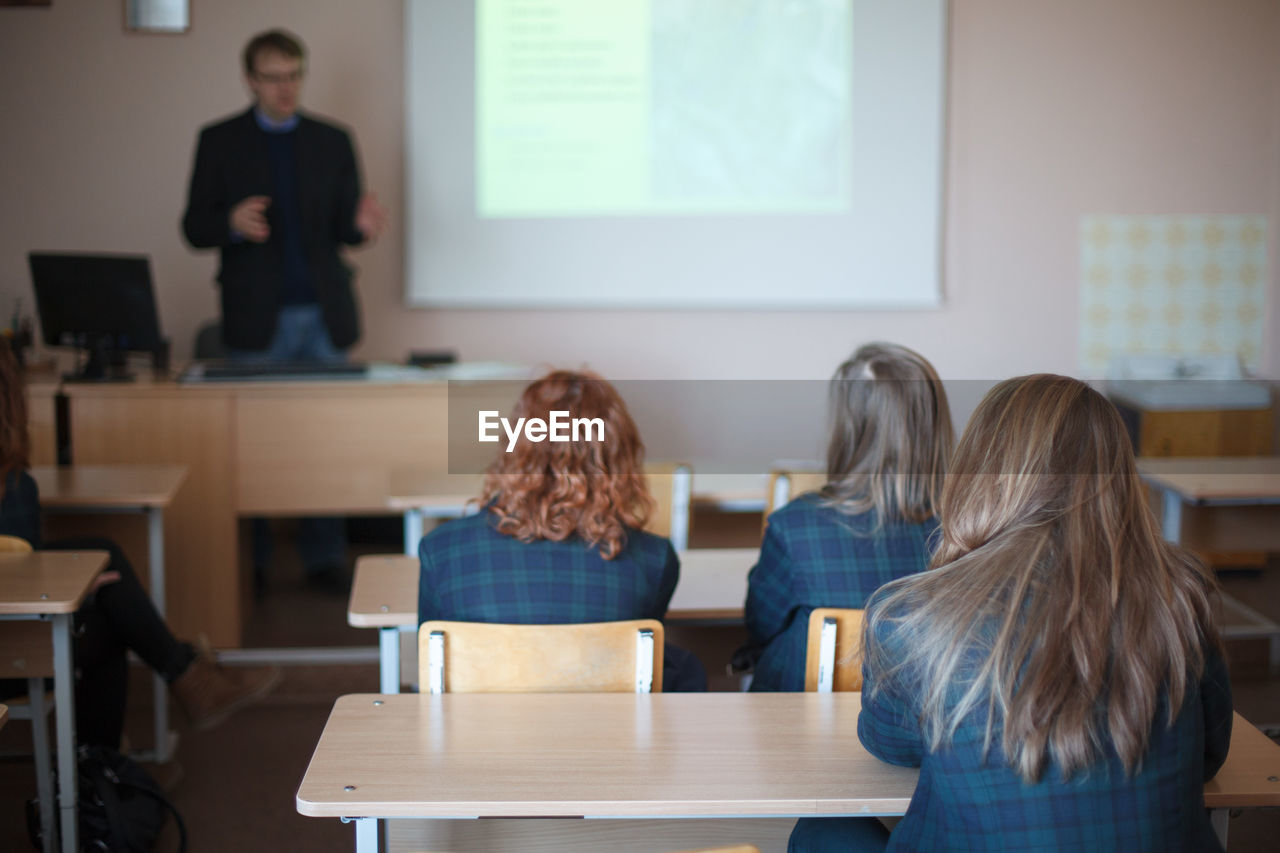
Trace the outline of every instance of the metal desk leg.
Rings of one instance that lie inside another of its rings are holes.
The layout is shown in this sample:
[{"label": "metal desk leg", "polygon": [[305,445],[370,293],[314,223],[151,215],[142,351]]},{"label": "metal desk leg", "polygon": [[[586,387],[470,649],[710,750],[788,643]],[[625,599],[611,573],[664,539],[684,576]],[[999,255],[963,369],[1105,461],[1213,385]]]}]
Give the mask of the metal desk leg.
[{"label": "metal desk leg", "polygon": [[28,695],[32,712],[31,723],[35,745],[34,756],[37,780],[37,791],[42,849],[45,853],[53,853],[58,835],[54,821],[55,799],[53,785],[53,775],[49,749],[48,714],[45,702],[46,688],[44,678],[29,678],[28,683]]},{"label": "metal desk leg", "polygon": [[404,545],[404,554],[414,557],[418,552],[418,546],[423,534],[423,515],[420,509],[408,509],[403,513]]},{"label": "metal desk leg", "polygon": [[380,692],[386,694],[396,694],[400,692],[400,629],[396,627],[384,627],[379,629],[380,688]]},{"label": "metal desk leg", "polygon": [[[164,618],[166,606],[164,552],[164,531],[162,510],[158,508],[148,508],[148,552],[150,568],[150,591],[153,602],[160,616]],[[159,765],[169,761],[169,716],[167,683],[157,673],[153,678],[154,710],[154,759]]]},{"label": "metal desk leg", "polygon": [[1182,499],[1173,489],[1162,489],[1162,510],[1161,526],[1164,539],[1169,542],[1176,544],[1180,543],[1182,508]]},{"label": "metal desk leg", "polygon": [[1224,850],[1227,849],[1229,814],[1230,810],[1227,808],[1219,808],[1210,810],[1211,823],[1221,845]]},{"label": "metal desk leg", "polygon": [[77,770],[75,738],[74,670],[72,656],[72,614],[56,614],[51,617],[52,623],[55,681],[57,762],[59,797],[61,847],[64,853],[78,853],[77,821]]},{"label": "metal desk leg", "polygon": [[378,853],[378,820],[374,818],[342,818],[343,822],[354,822],[356,826],[356,853]]}]

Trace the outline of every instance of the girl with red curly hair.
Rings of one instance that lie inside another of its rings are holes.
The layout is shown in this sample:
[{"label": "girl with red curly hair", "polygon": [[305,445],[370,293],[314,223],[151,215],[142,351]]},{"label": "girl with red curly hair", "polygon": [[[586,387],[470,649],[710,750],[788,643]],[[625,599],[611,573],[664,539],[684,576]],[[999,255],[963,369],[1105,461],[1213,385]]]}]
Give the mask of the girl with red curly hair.
[{"label": "girl with red curly hair", "polygon": [[[623,400],[609,383],[592,373],[555,371],[526,387],[509,421],[539,419],[550,424],[553,412],[603,423],[570,441],[532,440],[522,432],[510,452],[501,451],[487,474],[479,514],[446,523],[425,536],[420,544],[419,624],[432,619],[519,624],[562,624],[664,617],[679,576],[679,561],[670,541],[642,530],[654,508],[643,474],[643,444]],[[693,655],[667,644],[664,684],[667,691],[705,689],[705,672]]]}]

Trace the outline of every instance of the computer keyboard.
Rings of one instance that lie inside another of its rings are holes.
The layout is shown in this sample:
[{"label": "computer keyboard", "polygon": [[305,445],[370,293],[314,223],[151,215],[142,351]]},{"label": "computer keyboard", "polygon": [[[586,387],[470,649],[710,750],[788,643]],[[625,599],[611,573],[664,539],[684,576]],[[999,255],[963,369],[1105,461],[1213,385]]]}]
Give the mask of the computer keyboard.
[{"label": "computer keyboard", "polygon": [[184,369],[178,380],[183,383],[254,381],[277,381],[363,378],[368,372],[368,365],[361,362],[197,362]]}]

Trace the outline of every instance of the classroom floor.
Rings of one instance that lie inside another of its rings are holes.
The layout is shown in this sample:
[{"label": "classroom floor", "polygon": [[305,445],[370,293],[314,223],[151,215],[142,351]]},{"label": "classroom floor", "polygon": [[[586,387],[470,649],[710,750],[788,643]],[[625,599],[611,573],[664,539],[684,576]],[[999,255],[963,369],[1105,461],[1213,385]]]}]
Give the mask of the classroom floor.
[{"label": "classroom floor", "polygon": [[[262,704],[244,710],[211,732],[182,732],[175,760],[181,772],[170,792],[188,827],[190,853],[225,851],[353,851],[354,829],[335,820],[301,817],[294,808],[294,795],[334,700],[345,693],[377,691],[377,667],[373,665],[287,665],[281,686]],[[257,644],[280,646],[376,646],[372,633],[346,627],[344,598],[311,590],[302,583],[298,567],[284,556],[245,633]],[[22,803],[34,795],[34,774],[29,756],[12,754],[29,752],[29,725],[11,721],[0,734],[0,773],[0,851],[27,850]],[[1236,708],[1249,720],[1280,733],[1280,679],[1268,676],[1265,641],[1232,642],[1229,651]],[[1225,573],[1222,577],[1223,589],[1280,622],[1280,557],[1274,557],[1262,571]],[[1280,810],[1249,809],[1231,820],[1229,849],[1238,853],[1263,853],[1274,850],[1280,834]],[[757,521],[701,515],[694,517],[693,546],[722,547],[747,544],[760,533]],[[733,689],[733,681],[718,674],[737,637],[711,628],[684,629],[680,641],[699,652],[712,677],[712,689]],[[136,671],[127,734],[138,746],[149,743],[150,712],[148,678]],[[395,544],[356,541],[352,554],[395,550]],[[156,850],[176,850],[176,835],[170,826]],[[158,779],[172,774],[156,772]]]}]

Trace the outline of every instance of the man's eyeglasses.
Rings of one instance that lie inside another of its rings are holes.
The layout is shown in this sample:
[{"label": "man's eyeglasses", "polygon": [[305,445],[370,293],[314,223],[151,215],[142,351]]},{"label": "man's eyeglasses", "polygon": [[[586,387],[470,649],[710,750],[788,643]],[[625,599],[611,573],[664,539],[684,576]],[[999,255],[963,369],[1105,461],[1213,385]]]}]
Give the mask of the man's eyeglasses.
[{"label": "man's eyeglasses", "polygon": [[300,83],[303,78],[304,74],[303,70],[299,69],[285,73],[266,73],[254,72],[253,76],[256,81],[273,85],[290,84]]}]

